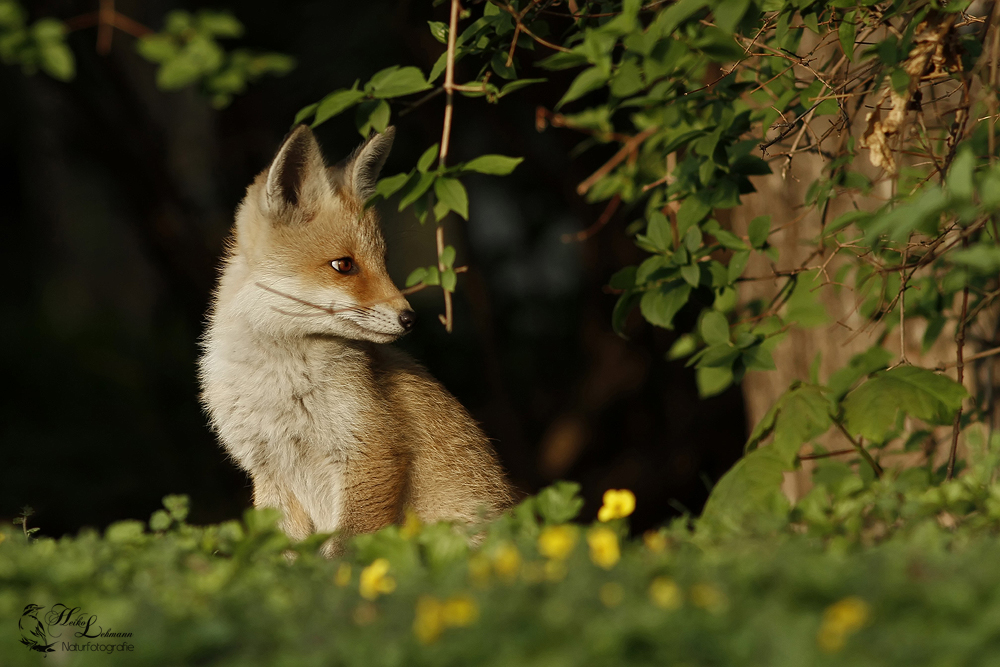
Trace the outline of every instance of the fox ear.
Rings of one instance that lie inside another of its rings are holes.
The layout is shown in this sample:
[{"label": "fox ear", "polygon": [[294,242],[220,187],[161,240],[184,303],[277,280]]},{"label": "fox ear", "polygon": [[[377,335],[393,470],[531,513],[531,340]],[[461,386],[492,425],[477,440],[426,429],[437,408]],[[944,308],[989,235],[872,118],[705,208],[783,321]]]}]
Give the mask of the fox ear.
[{"label": "fox ear", "polygon": [[344,171],[347,181],[347,185],[362,202],[367,201],[374,193],[377,179],[390,151],[396,130],[393,126],[388,126],[385,131],[379,134],[372,134],[365,143],[358,148],[347,161]]},{"label": "fox ear", "polygon": [[310,128],[305,125],[299,125],[288,134],[278,151],[268,170],[265,189],[267,208],[281,221],[288,222],[288,216],[293,215],[296,210],[303,209],[307,212],[316,208],[324,196],[329,194],[330,188],[325,176],[325,165],[319,146]]}]

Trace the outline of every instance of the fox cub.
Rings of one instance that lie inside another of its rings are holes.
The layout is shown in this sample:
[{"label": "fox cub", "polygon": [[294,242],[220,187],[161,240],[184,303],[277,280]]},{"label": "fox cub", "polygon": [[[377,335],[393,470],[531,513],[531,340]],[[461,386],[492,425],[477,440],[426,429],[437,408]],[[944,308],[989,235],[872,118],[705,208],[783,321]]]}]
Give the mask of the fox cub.
[{"label": "fox cub", "polygon": [[425,522],[449,519],[469,522],[496,515],[510,505],[513,495],[486,437],[457,400],[408,356],[386,345],[410,330],[416,318],[406,299],[388,277],[385,264],[385,244],[375,212],[364,208],[392,144],[394,128],[373,136],[340,165],[327,168],[311,129],[299,125],[283,142],[270,166],[256,177],[237,210],[234,228],[209,317],[200,366],[203,403],[226,450],[252,478],[254,506],[278,508],[283,513],[282,528],[290,538],[300,540],[315,532],[341,531],[342,535],[370,532],[401,520],[409,507]]}]

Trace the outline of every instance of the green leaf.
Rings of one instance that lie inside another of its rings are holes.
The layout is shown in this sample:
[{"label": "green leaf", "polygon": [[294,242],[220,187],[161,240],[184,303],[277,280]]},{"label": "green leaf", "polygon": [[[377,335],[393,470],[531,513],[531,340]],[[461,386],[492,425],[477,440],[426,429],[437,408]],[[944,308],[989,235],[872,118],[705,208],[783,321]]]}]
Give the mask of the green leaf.
[{"label": "green leaf", "polygon": [[433,37],[442,44],[446,44],[447,42],[448,25],[444,22],[432,21],[428,21],[428,26]]},{"label": "green leaf", "polygon": [[501,99],[507,95],[530,85],[548,81],[544,78],[532,78],[530,79],[519,79],[506,84],[502,87],[497,95],[497,99]]},{"label": "green leaf", "polygon": [[468,220],[468,197],[465,188],[459,180],[445,177],[437,179],[434,183],[435,194],[440,202],[442,202],[465,219]]},{"label": "green leaf", "polygon": [[436,143],[430,147],[422,154],[417,163],[417,170],[422,173],[426,173],[436,158],[439,154],[439,144]]},{"label": "green leaf", "polygon": [[876,371],[881,370],[887,367],[892,358],[891,353],[880,345],[876,345],[861,353],[853,356],[847,365],[834,373],[829,379],[828,386],[834,399],[839,401],[858,381]]},{"label": "green leaf", "polygon": [[632,59],[626,59],[620,66],[614,76],[611,83],[611,91],[612,95],[621,98],[627,97],[641,90],[644,86],[641,74],[641,70],[636,60]]},{"label": "green leaf", "polygon": [[749,260],[751,251],[747,250],[734,253],[727,268],[727,276],[730,284],[734,283],[742,274]]},{"label": "green leaf", "polygon": [[691,286],[685,283],[673,283],[664,285],[652,290],[643,293],[640,302],[640,309],[644,318],[652,324],[669,329],[673,329],[672,322],[677,312],[687,303],[691,290]]},{"label": "green leaf", "polygon": [[794,322],[803,327],[808,328],[821,326],[827,324],[831,319],[823,302],[820,298],[818,289],[822,286],[823,282],[819,269],[798,274],[791,294],[785,304],[782,317],[786,323]]},{"label": "green leaf", "polygon": [[293,121],[293,125],[297,125],[314,114],[319,105],[318,103],[313,103],[299,110],[295,116]]},{"label": "green leaf", "polygon": [[335,116],[353,106],[365,98],[366,94],[364,91],[356,89],[351,89],[347,90],[339,90],[329,94],[318,103],[315,116],[312,127],[316,127],[330,118]]},{"label": "green leaf", "polygon": [[746,445],[747,451],[754,451],[765,437],[773,434],[772,442],[768,446],[785,465],[790,467],[802,446],[826,432],[832,424],[830,413],[831,405],[823,388],[812,385],[798,385],[783,394],[754,429]]},{"label": "green leaf", "polygon": [[762,248],[766,242],[770,232],[771,220],[769,215],[755,217],[750,223],[748,231],[748,236],[751,246],[756,249]]},{"label": "green leaf", "polygon": [[42,70],[54,78],[61,81],[68,81],[75,76],[75,62],[72,52],[64,42],[40,42],[39,48],[40,63]]},{"label": "green leaf", "polygon": [[425,276],[423,280],[424,284],[433,286],[441,284],[441,276],[437,266],[428,266],[426,270]]},{"label": "green leaf", "polygon": [[650,29],[661,37],[666,37],[675,31],[680,24],[708,5],[707,0],[681,0],[669,6],[665,11],[660,12]]},{"label": "green leaf", "polygon": [[697,348],[697,342],[695,337],[690,334],[682,334],[672,345],[667,354],[667,360],[674,360],[691,355]]},{"label": "green leaf", "polygon": [[766,371],[775,370],[776,368],[771,351],[764,345],[757,345],[746,348],[743,352],[741,357],[745,368],[749,371]]},{"label": "green leaf", "polygon": [[446,268],[444,272],[441,275],[441,285],[444,290],[448,292],[454,292],[457,284],[457,275],[454,270],[450,268]]},{"label": "green leaf", "polygon": [[146,59],[152,62],[159,63],[165,62],[177,56],[180,50],[180,48],[175,40],[168,35],[153,34],[141,38],[137,42],[136,47],[139,54]]},{"label": "green leaf", "polygon": [[665,215],[659,211],[655,211],[649,215],[646,235],[656,248],[665,251],[672,249],[673,240],[669,222]]},{"label": "green leaf", "polygon": [[750,5],[750,0],[723,0],[713,11],[715,19],[715,24],[722,30],[729,33],[734,33],[740,21],[743,17]]},{"label": "green leaf", "polygon": [[723,229],[719,229],[711,233],[719,243],[724,247],[731,250],[744,251],[749,249],[746,243],[733,233]]},{"label": "green leaf", "polygon": [[564,105],[579,98],[588,93],[603,87],[608,82],[608,75],[599,68],[595,66],[587,69],[580,73],[573,81],[560,101],[556,104],[555,109],[558,110]]},{"label": "green leaf", "polygon": [[359,104],[356,113],[355,122],[360,134],[367,139],[372,130],[382,134],[386,129],[390,119],[390,105],[384,100],[369,100]]},{"label": "green leaf", "polygon": [[543,520],[549,524],[561,524],[571,521],[576,518],[583,507],[584,501],[579,493],[581,486],[576,482],[560,481],[541,490],[536,498],[536,507]]},{"label": "green leaf", "polygon": [[852,11],[845,13],[839,25],[838,32],[839,40],[844,53],[850,62],[854,60],[854,50],[856,34],[856,11]]},{"label": "green leaf", "polygon": [[524,158],[506,156],[494,154],[489,154],[477,157],[461,166],[462,171],[472,171],[485,174],[496,175],[508,175],[522,162]]},{"label": "green leaf", "polygon": [[700,282],[701,273],[700,268],[697,264],[688,264],[680,267],[680,273],[685,282],[692,287],[697,287]]},{"label": "green leaf", "polygon": [[696,385],[701,398],[706,398],[717,395],[732,385],[734,378],[732,370],[730,366],[713,366],[711,367],[698,367],[695,372]]},{"label": "green leaf", "polygon": [[722,313],[713,310],[705,312],[701,320],[699,331],[703,339],[708,345],[725,344],[730,342],[729,331],[729,324],[726,318]]},{"label": "green leaf", "polygon": [[758,531],[772,530],[786,523],[786,518],[790,508],[788,501],[781,489],[785,471],[791,470],[791,464],[777,454],[769,446],[745,455],[715,484],[705,504],[699,523],[729,532]]},{"label": "green leaf", "polygon": [[452,267],[456,257],[456,251],[454,247],[449,245],[445,246],[440,257],[440,263],[447,268],[451,268]]},{"label": "green leaf", "polygon": [[243,24],[231,14],[227,12],[214,11],[208,10],[200,10],[197,15],[195,21],[198,30],[216,36],[233,38],[242,36],[244,29]]},{"label": "green leaf", "polygon": [[960,148],[949,169],[946,179],[947,192],[953,199],[961,201],[971,201],[974,187],[973,176],[975,165],[975,156],[971,147],[967,144]]},{"label": "green leaf", "polygon": [[972,247],[957,249],[947,254],[947,260],[957,266],[965,267],[973,273],[985,276],[996,275],[1000,270],[1000,247],[980,243]]},{"label": "green leaf", "polygon": [[698,224],[702,220],[711,212],[711,207],[703,202],[699,197],[691,196],[685,199],[678,210],[677,215],[678,235],[683,236],[693,226]]},{"label": "green leaf", "polygon": [[390,197],[402,188],[412,175],[405,173],[401,173],[393,176],[383,178],[378,181],[375,188],[376,194],[381,196],[386,199]]},{"label": "green leaf", "polygon": [[421,174],[415,173],[408,181],[403,189],[403,195],[397,210],[401,211],[425,194],[434,182],[436,175],[429,173]]},{"label": "green leaf", "polygon": [[409,288],[423,281],[427,275],[427,269],[423,267],[418,267],[410,273],[405,282],[405,287]]},{"label": "green leaf", "polygon": [[162,90],[168,91],[183,88],[197,81],[201,74],[201,69],[198,63],[194,61],[187,55],[184,53],[166,62],[159,68],[156,78],[157,86]]},{"label": "green leaf", "polygon": [[872,378],[847,395],[843,402],[845,426],[852,435],[863,437],[874,442],[881,442],[888,432],[894,429],[899,411],[932,424],[950,424],[968,393],[963,386],[943,375],[937,374],[927,369],[911,366],[899,366],[892,369],[876,373]]},{"label": "green leaf", "polygon": [[426,81],[421,71],[415,67],[405,67],[393,66],[382,70],[374,75],[365,87],[366,91],[370,92],[375,98],[389,98],[403,96],[430,89],[431,85]]}]

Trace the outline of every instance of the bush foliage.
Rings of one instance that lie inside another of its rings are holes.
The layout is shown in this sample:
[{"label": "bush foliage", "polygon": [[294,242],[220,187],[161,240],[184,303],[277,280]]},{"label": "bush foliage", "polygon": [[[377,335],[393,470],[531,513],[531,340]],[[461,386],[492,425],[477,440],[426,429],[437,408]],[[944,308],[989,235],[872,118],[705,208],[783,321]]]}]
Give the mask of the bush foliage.
[{"label": "bush foliage", "polygon": [[[462,271],[439,223],[450,212],[469,217],[464,174],[510,174],[521,158],[495,155],[447,163],[455,94],[497,103],[529,85],[553,87],[554,108],[538,108],[536,125],[579,133],[579,151],[611,156],[576,191],[605,211],[578,239],[590,238],[616,213],[632,219],[625,231],[648,257],[610,277],[609,290],[619,294],[611,324],[623,334],[635,309],[651,326],[682,329],[669,356],[695,366],[701,395],[717,394],[751,372],[774,369],[773,349],[790,332],[831,323],[820,296],[825,290],[852,290],[863,330],[875,332],[875,345],[826,377],[798,378],[752,431],[745,456],[714,488],[702,516],[637,539],[626,537],[627,494],[611,495],[597,525],[571,524],[580,507],[569,484],[547,489],[483,531],[474,550],[457,527],[408,523],[350,541],[346,558],[325,562],[315,554],[322,537],[291,545],[276,529],[272,512],[249,512],[243,521],[199,528],[184,523],[186,505],[174,497],[148,523],[127,522],[56,541],[8,531],[0,548],[0,649],[9,665],[38,659],[18,644],[23,605],[76,605],[116,631],[132,631],[139,664],[772,664],[992,664],[1000,653],[1000,569],[992,566],[1000,511],[991,358],[997,352],[1000,180],[994,123],[998,110],[998,18],[967,1],[779,0],[580,1],[498,0],[460,4],[449,1],[449,21],[429,23],[443,53],[428,74],[410,65],[393,65],[303,108],[294,122],[320,123],[352,112],[360,134],[384,130],[403,109],[445,98],[442,136],[409,171],[381,179],[375,195],[436,224],[438,263],[412,271],[408,288],[441,287],[450,329],[452,295]],[[239,35],[241,24],[226,13],[168,15],[163,33],[143,35],[138,52],[160,65],[156,80],[164,91],[195,84],[221,106],[256,76],[291,67],[282,55],[224,51],[215,40]],[[777,233],[801,221],[758,217],[738,229],[729,215],[776,165],[785,179],[799,174],[807,154],[821,161],[800,206],[820,230],[804,239],[812,252],[797,268],[778,270]],[[29,24],[18,2],[0,0],[0,60],[66,80],[75,74],[65,24],[47,17]],[[953,336],[955,362],[929,369],[888,348],[891,335],[917,325],[926,352],[943,336]],[[793,504],[781,492],[782,478],[807,456],[818,460],[812,492]],[[740,299],[745,282],[773,281],[771,299]],[[825,450],[827,433],[843,436],[846,451]],[[976,359],[977,376],[986,382],[966,382],[965,366]],[[107,656],[81,653],[79,662],[97,664]],[[753,259],[774,275],[749,275]],[[949,444],[947,462],[935,453]]]}]

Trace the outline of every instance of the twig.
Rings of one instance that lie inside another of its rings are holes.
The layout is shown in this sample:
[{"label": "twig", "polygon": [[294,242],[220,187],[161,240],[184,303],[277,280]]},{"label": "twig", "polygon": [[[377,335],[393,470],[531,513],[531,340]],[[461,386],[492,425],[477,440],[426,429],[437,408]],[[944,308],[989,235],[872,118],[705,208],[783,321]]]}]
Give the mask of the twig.
[{"label": "twig", "polygon": [[883,471],[880,465],[874,460],[861,443],[853,438],[840,421],[833,421],[858,452],[872,468],[877,478],[881,478]]},{"label": "twig", "polygon": [[621,203],[621,194],[616,194],[609,202],[596,222],[586,229],[574,234],[563,234],[561,238],[563,243],[578,242],[582,242],[587,240],[601,230],[611,219]]},{"label": "twig", "polygon": [[571,49],[558,45],[552,43],[537,36],[526,27],[521,20],[517,11],[508,4],[500,2],[499,0],[490,0],[491,3],[510,14],[515,20],[515,30],[522,32],[530,37],[538,43],[551,49],[567,53],[571,52]]},{"label": "twig", "polygon": [[[1000,354],[1000,347],[996,347],[963,358],[963,362],[968,362],[981,359]],[[938,371],[943,371],[949,368],[957,366],[960,362],[956,361],[940,365],[934,369]]]},{"label": "twig", "polygon": [[601,167],[590,176],[578,185],[576,190],[579,195],[583,195],[598,181],[606,175],[628,157],[648,138],[661,129],[657,126],[652,126],[627,140],[620,150],[609,160]]},{"label": "twig", "polygon": [[856,453],[857,449],[844,449],[821,453],[817,453],[804,455],[800,455],[797,457],[800,461],[826,458],[839,455]]},{"label": "twig", "polygon": [[[966,330],[966,320],[968,308],[969,287],[967,283],[963,290],[963,301],[961,317],[956,334],[957,356],[956,364],[957,372],[957,382],[962,386],[964,378],[964,346]],[[952,440],[949,455],[946,480],[952,479],[956,460],[958,440],[961,427],[962,406],[960,405],[955,417],[953,427]],[[968,241],[966,237],[963,241],[963,247],[968,247]]]},{"label": "twig", "polygon": [[[455,59],[458,19],[461,7],[459,0],[452,0],[451,5],[448,39],[445,81],[443,86],[446,93],[446,102],[438,167],[442,170],[445,166],[448,154],[453,111],[454,92],[455,88],[454,79]],[[452,305],[452,293],[446,289],[442,289],[445,303],[445,315],[440,318],[447,332],[451,333],[453,328]],[[439,271],[443,277],[445,269],[442,256],[444,251],[443,228],[442,221],[438,221],[436,233],[436,241]]]},{"label": "twig", "polygon": [[[452,305],[451,292],[446,289],[442,289],[445,296],[445,316],[439,316],[440,320],[445,327],[447,332],[452,333]],[[444,230],[443,225],[439,224],[436,231],[436,239],[438,259],[438,267],[440,275],[443,276],[446,269],[442,257],[444,250]]]}]

